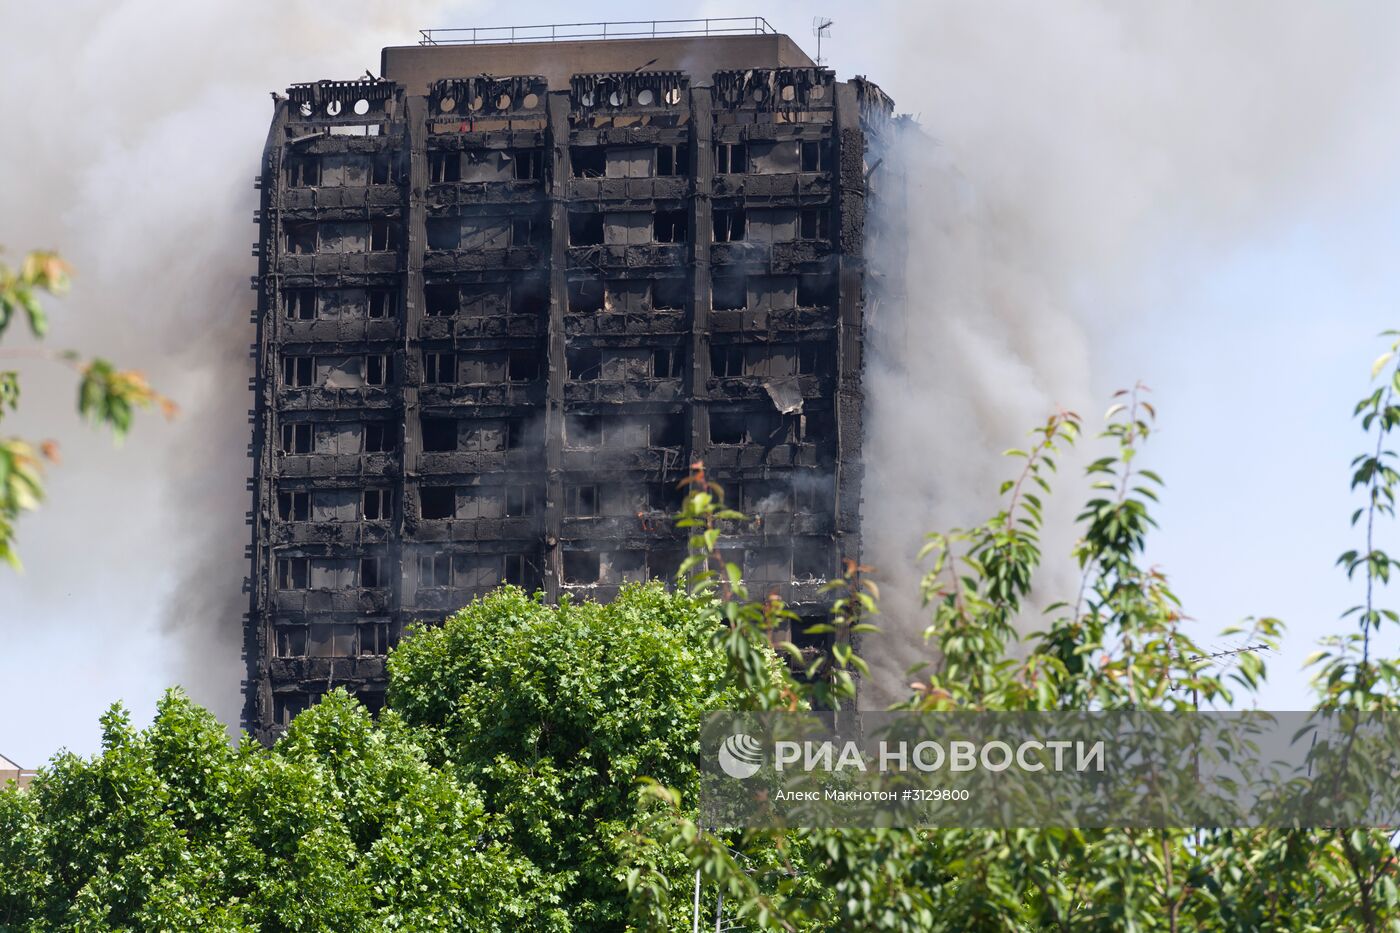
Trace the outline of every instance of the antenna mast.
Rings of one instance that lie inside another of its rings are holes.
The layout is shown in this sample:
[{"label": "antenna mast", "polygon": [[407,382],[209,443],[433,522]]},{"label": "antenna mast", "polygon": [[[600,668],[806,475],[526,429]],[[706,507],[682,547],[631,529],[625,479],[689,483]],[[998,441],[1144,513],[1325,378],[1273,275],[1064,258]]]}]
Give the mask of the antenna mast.
[{"label": "antenna mast", "polygon": [[821,16],[813,17],[813,33],[817,39],[817,54],[816,63],[819,67],[823,64],[822,49],[822,42],[823,38],[830,35],[830,30],[834,20]]}]

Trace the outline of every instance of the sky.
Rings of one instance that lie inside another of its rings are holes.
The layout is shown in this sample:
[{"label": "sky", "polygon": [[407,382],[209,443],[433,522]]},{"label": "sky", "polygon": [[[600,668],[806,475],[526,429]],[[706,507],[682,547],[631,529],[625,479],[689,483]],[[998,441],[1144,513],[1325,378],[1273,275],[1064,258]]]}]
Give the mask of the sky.
[{"label": "sky", "polygon": [[[920,268],[934,270],[907,311],[917,328],[898,366],[936,360],[909,382],[909,406],[881,399],[881,417],[917,452],[901,511],[929,531],[991,507],[999,453],[1059,403],[1097,424],[1113,389],[1145,382],[1161,417],[1145,458],[1168,482],[1148,556],[1167,571],[1203,643],[1233,645],[1210,634],[1249,615],[1277,615],[1289,628],[1258,705],[1279,710],[1308,705],[1303,659],[1359,595],[1332,563],[1360,539],[1350,527],[1349,461],[1364,445],[1350,407],[1366,391],[1380,331],[1400,324],[1400,48],[1399,9],[1387,3],[1103,4],[1065,0],[1055,3],[863,3],[855,10],[784,2],[757,8],[706,2],[694,15],[763,15],[813,53],[812,16],[835,20],[822,51],[840,79],[867,74],[925,127],[944,181],[911,195],[930,232],[918,240]],[[577,5],[392,4],[182,4],[174,17],[152,2],[125,0],[55,11],[11,4],[0,11],[0,97],[27,140],[0,157],[6,181],[0,240],[8,252],[58,245],[78,267],[73,296],[54,304],[54,343],[102,353],[143,369],[186,410],[173,424],[146,417],[119,451],[66,415],[72,389],[62,374],[27,370],[29,416],[5,421],[6,431],[58,436],[66,459],[50,476],[51,502],[19,524],[25,574],[0,571],[0,685],[12,699],[0,713],[0,753],[31,767],[59,750],[95,751],[101,710],[119,700],[144,722],[163,689],[177,682],[225,718],[236,714],[241,593],[246,426],[253,189],[273,91],[296,81],[355,76],[377,67],[379,46],[413,42],[418,27],[574,22]],[[616,2],[589,7],[589,19],[646,19],[655,5]],[[916,609],[891,623],[917,633]],[[918,543],[890,539],[888,554]]]}]

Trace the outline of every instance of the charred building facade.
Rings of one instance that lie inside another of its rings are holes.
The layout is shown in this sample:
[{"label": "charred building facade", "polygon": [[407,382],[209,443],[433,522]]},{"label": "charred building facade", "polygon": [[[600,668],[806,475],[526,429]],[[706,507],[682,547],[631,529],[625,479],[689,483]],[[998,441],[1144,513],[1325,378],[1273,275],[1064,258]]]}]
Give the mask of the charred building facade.
[{"label": "charred building facade", "polygon": [[759,519],[725,539],[749,580],[812,617],[824,612],[823,582],[860,551],[862,354],[867,272],[863,250],[870,153],[890,115],[890,100],[862,78],[840,83],[784,38],[761,29],[749,36],[481,45],[425,45],[384,50],[383,79],[295,85],[278,99],[262,162],[253,458],[254,462],[246,726],[264,740],[332,686],[345,685],[373,707],[383,701],[385,655],[409,622],[437,620],[499,583],[606,600],[626,581],[674,576],[685,546],[671,520],[689,464],[702,460],[735,505]]}]

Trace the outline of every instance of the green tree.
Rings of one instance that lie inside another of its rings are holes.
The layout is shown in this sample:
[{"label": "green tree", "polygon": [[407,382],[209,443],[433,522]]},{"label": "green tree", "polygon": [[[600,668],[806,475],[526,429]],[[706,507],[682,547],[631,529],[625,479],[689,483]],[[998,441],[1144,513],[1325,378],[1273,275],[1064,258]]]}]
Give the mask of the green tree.
[{"label": "green tree", "polygon": [[[94,425],[108,427],[119,441],[126,435],[136,409],[159,407],[170,417],[175,413],[175,404],[154,390],[139,371],[119,369],[103,358],[85,359],[74,351],[52,351],[40,348],[0,350],[0,420],[18,408],[21,394],[20,372],[4,367],[4,361],[28,357],[55,362],[73,368],[79,376],[77,411]],[[50,439],[38,443],[11,436],[0,436],[0,560],[17,569],[21,566],[14,542],[14,525],[21,512],[37,508],[44,498],[43,464],[58,461],[58,445]],[[16,270],[0,261],[0,340],[17,317],[23,317],[33,338],[42,339],[48,331],[48,318],[40,302],[40,293],[58,295],[68,290],[69,268],[54,252],[30,252]]]}]

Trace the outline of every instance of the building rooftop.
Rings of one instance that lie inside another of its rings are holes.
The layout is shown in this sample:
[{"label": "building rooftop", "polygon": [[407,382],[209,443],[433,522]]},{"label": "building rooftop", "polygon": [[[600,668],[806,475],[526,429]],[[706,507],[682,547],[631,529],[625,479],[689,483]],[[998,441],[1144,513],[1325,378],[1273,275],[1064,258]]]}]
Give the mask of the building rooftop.
[{"label": "building rooftop", "polygon": [[762,17],[717,19],[639,21],[528,26],[421,30],[419,45],[387,47],[381,53],[381,75],[421,95],[432,81],[450,77],[530,75],[543,76],[551,87],[566,87],[572,75],[640,71],[679,71],[703,81],[716,71],[755,68],[810,67],[815,63],[790,37],[779,33]]}]

